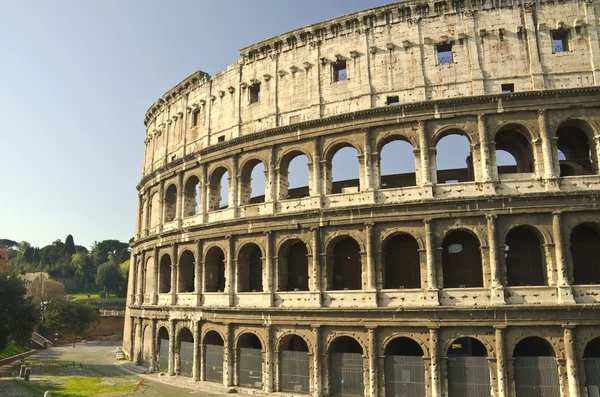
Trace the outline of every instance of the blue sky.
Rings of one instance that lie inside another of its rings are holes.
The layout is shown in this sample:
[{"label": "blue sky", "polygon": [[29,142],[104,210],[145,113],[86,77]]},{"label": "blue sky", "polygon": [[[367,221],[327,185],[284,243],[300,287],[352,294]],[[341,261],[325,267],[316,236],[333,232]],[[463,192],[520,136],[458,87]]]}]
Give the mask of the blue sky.
[{"label": "blue sky", "polygon": [[77,244],[89,246],[95,241],[112,238],[126,241],[133,235],[137,203],[136,185],[140,178],[145,135],[143,116],[148,107],[166,91],[196,70],[214,74],[237,60],[239,48],[314,22],[387,3],[386,1],[366,0],[289,1],[285,0],[173,1],[136,0],[70,1],[19,1],[3,1],[0,10],[0,89],[0,238],[28,241],[39,247],[72,234]]}]

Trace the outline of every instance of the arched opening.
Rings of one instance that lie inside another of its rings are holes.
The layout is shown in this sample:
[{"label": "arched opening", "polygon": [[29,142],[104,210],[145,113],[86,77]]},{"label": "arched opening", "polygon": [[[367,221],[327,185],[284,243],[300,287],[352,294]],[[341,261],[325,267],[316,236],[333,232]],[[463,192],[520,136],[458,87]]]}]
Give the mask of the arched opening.
[{"label": "arched opening", "polygon": [[150,368],[152,359],[153,359],[151,349],[154,342],[152,338],[152,326],[146,325],[143,329],[142,333],[143,337],[141,344],[142,348],[141,361],[141,365],[147,368]]},{"label": "arched opening", "polygon": [[208,331],[204,338],[204,358],[205,362],[204,369],[204,380],[207,381],[222,383],[223,381],[224,346],[224,342],[220,334],[215,331]]},{"label": "arched opening", "polygon": [[266,181],[264,164],[259,159],[254,159],[248,161],[242,168],[241,172],[240,187],[239,185],[240,193],[240,205],[252,204],[265,202],[265,193]]},{"label": "arched opening", "polygon": [[177,198],[177,188],[174,184],[170,184],[165,192],[164,205],[164,222],[170,222],[176,218]]},{"label": "arched opening", "polygon": [[570,237],[570,250],[572,259],[574,284],[596,284],[600,283],[600,235],[596,224],[588,223],[584,223],[574,228]]},{"label": "arched opening", "polygon": [[142,294],[148,294],[153,292],[153,288],[154,276],[153,276],[155,269],[154,260],[153,256],[147,259],[147,260],[145,265],[142,284],[143,284],[143,289]]},{"label": "arched opening", "polygon": [[151,198],[150,207],[151,205],[150,212],[150,223],[151,233],[155,232],[155,227],[159,224],[160,216],[160,197],[158,193],[154,193]]},{"label": "arched opening", "polygon": [[483,282],[482,265],[480,249],[480,244],[477,238],[469,232],[461,230],[451,232],[444,238],[443,245],[442,259],[443,283],[443,288],[456,288],[483,287]]},{"label": "arched opening", "polygon": [[286,291],[308,291],[308,253],[306,245],[301,241],[295,240],[283,247],[279,263],[279,290]]},{"label": "arched opening", "polygon": [[332,254],[332,260],[333,264],[330,275],[329,289],[334,290],[358,290],[362,289],[362,267],[360,251],[360,246],[352,237],[344,237],[334,243]]},{"label": "arched opening", "polygon": [[594,167],[589,135],[593,133],[587,125],[577,120],[573,120],[562,124],[557,131],[557,149],[563,158],[559,154],[560,176],[583,175],[589,175],[594,173]]},{"label": "arched opening", "polygon": [[505,254],[507,281],[507,286],[534,286],[547,285],[546,280],[540,242],[536,234],[528,227],[523,226],[512,229],[508,234],[505,241]]},{"label": "arched opening", "polygon": [[167,293],[171,292],[171,278],[172,264],[170,256],[168,254],[164,254],[161,258],[160,262],[159,285],[159,293]]},{"label": "arched opening", "polygon": [[341,147],[334,152],[328,162],[328,166],[330,173],[328,180],[327,193],[337,194],[338,193],[352,193],[360,191],[360,179],[359,172],[360,166],[358,160],[358,153],[356,149],[349,145]]},{"label": "arched opening", "polygon": [[280,382],[280,391],[299,393],[308,393],[310,381],[308,347],[304,339],[296,335],[289,335],[281,341],[279,350]]},{"label": "arched opening", "polygon": [[168,331],[165,327],[161,327],[158,332],[158,344],[159,358],[158,356],[159,370],[162,371],[168,371],[169,353],[169,335]]},{"label": "arched opening", "polygon": [[415,238],[407,234],[400,234],[392,237],[385,243],[384,254],[384,264],[385,268],[384,277],[384,289],[410,288],[420,288],[421,284],[419,247]]},{"label": "arched opening", "polygon": [[195,259],[194,255],[191,251],[187,250],[180,255],[178,270],[179,268],[179,281],[178,292],[194,292],[195,286]]},{"label": "arched opening", "polygon": [[239,385],[254,388],[261,388],[263,383],[262,375],[263,371],[262,364],[262,345],[258,337],[251,333],[246,333],[241,335],[238,342],[238,361],[237,359],[239,370]]},{"label": "arched opening", "polygon": [[238,259],[238,292],[263,292],[262,276],[263,266],[261,249],[256,244],[250,243],[244,246],[240,251]]},{"label": "arched opening", "polygon": [[424,397],[426,394],[425,368],[423,358],[423,351],[417,342],[410,338],[404,337],[398,337],[389,342],[386,347],[384,352],[385,358],[385,393],[386,397],[406,396]]},{"label": "arched opening", "polygon": [[279,200],[302,198],[310,196],[310,179],[308,163],[308,158],[304,153],[297,151],[287,154],[282,160],[279,172]]},{"label": "arched opening", "polygon": [[342,336],[337,338],[333,341],[329,350],[330,388],[332,397],[343,396],[351,396],[364,397],[364,377],[363,354],[363,350],[360,344],[354,338]]},{"label": "arched opening", "polygon": [[193,372],[193,367],[194,345],[193,335],[188,328],[182,328],[179,334],[178,342],[179,342],[178,346],[179,350],[178,358],[179,364],[179,374],[186,376],[192,376]]},{"label": "arched opening", "polygon": [[534,172],[534,161],[532,148],[528,138],[520,131],[516,128],[508,127],[496,134],[495,138],[496,156],[496,160],[498,175],[503,175],[507,178],[511,178],[511,174],[516,178],[519,177],[513,174],[524,173],[530,173]]},{"label": "arched opening", "polygon": [[487,358],[487,350],[481,342],[474,338],[465,337],[456,339],[448,348],[448,363],[447,367],[448,387],[448,395],[451,397],[474,396],[490,396],[490,371]]},{"label": "arched opening", "polygon": [[200,193],[199,186],[200,182],[197,176],[193,175],[186,181],[184,192],[184,217],[192,216],[198,214],[200,205]]},{"label": "arched opening", "polygon": [[516,397],[560,397],[560,391],[558,369],[555,357],[555,353],[550,344],[544,339],[537,337],[526,337],[517,344],[513,353],[514,376]]},{"label": "arched opening", "polygon": [[211,211],[228,208],[229,172],[225,167],[217,167],[210,175],[208,189],[208,209]]},{"label": "arched opening", "polygon": [[205,281],[204,292],[223,292],[225,289],[225,255],[221,248],[215,246],[215,247],[210,248],[206,255],[205,262]]},{"label": "arched opening", "polygon": [[585,372],[586,387],[588,391],[588,396],[600,396],[600,337],[597,337],[589,342],[585,347],[583,356],[584,360]]},{"label": "arched opening", "polygon": [[474,180],[473,160],[471,150],[471,146],[469,141],[462,131],[458,130],[445,136],[437,142],[436,148],[437,184],[450,183],[465,182]]},{"label": "arched opening", "polygon": [[411,186],[416,186],[416,178],[414,148],[410,143],[402,139],[395,139],[385,143],[380,152],[379,158],[381,178],[380,184],[381,188],[393,188]]}]

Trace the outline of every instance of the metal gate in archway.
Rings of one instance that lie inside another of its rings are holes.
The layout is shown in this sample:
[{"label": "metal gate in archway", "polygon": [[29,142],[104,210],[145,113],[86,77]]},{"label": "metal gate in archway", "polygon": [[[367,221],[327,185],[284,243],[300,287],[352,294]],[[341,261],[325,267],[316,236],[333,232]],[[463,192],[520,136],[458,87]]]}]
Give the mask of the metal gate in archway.
[{"label": "metal gate in archway", "polygon": [[387,397],[425,397],[426,393],[425,370],[423,358],[419,356],[410,356],[390,355],[385,357],[385,393]]},{"label": "metal gate in archway", "polygon": [[280,381],[280,387],[281,391],[301,393],[309,393],[309,363],[308,352],[284,350],[280,352],[280,366],[281,370]]},{"label": "metal gate in archway", "polygon": [[246,348],[239,348],[239,385],[249,387],[258,388],[262,388],[262,352],[260,349]]},{"label": "metal gate in archway", "polygon": [[556,358],[548,356],[542,356],[538,357],[515,357],[514,362],[514,373],[516,397],[560,397],[561,395],[558,374],[558,370]]},{"label": "metal gate in archway", "polygon": [[585,370],[586,382],[586,386],[588,390],[588,396],[595,397],[600,396],[600,358],[594,357],[584,358]]},{"label": "metal gate in archway", "polygon": [[167,371],[168,369],[169,346],[169,340],[167,339],[160,339],[159,342],[159,370],[162,371]]},{"label": "metal gate in archway", "polygon": [[209,381],[223,383],[223,378],[224,346],[207,344],[204,346],[205,350],[204,354],[205,366],[205,375],[204,380]]},{"label": "metal gate in archway", "polygon": [[330,360],[331,377],[331,395],[336,397],[345,396],[364,396],[364,375],[362,354],[358,353],[330,353],[331,361]]},{"label": "metal gate in archway", "polygon": [[180,341],[180,347],[179,358],[180,366],[179,370],[181,375],[192,376],[193,372],[194,342]]},{"label": "metal gate in archway", "polygon": [[487,397],[491,396],[490,378],[490,371],[487,357],[473,356],[458,356],[454,357],[448,357],[447,364],[447,374],[449,397],[461,397],[465,396],[474,397]]}]

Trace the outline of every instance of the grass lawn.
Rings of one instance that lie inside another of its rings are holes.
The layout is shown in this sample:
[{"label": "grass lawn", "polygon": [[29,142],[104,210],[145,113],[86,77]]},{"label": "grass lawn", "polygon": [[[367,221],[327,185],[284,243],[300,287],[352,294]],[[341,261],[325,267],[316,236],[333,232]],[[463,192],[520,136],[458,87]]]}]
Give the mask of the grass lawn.
[{"label": "grass lawn", "polygon": [[22,346],[17,346],[15,345],[11,342],[9,342],[4,350],[0,352],[0,359],[2,359],[10,357],[29,351],[30,349],[26,347]]},{"label": "grass lawn", "polygon": [[93,396],[102,397],[112,397],[125,396],[131,394],[134,390],[137,384],[119,385],[112,382],[103,380],[102,378],[80,377],[62,377],[59,379],[54,379],[52,383],[45,384],[42,390],[37,387],[30,383],[26,383],[21,381],[17,381],[20,386],[32,391],[36,394],[42,394],[46,391],[50,391],[53,397],[89,397]]}]

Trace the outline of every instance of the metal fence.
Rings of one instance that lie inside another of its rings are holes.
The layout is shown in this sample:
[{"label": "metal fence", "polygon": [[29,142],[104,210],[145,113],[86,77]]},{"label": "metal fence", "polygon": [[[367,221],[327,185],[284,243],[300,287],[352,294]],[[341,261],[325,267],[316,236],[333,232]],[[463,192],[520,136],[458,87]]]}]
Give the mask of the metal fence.
[{"label": "metal fence", "polygon": [[194,343],[192,342],[181,341],[180,348],[179,356],[180,366],[180,374],[187,376],[192,376],[193,372]]},{"label": "metal fence", "polygon": [[425,372],[423,358],[418,356],[408,356],[390,355],[385,357],[385,394],[389,397],[418,397],[426,395]]},{"label": "metal fence", "polygon": [[585,366],[586,386],[588,390],[588,397],[596,397],[600,396],[600,358],[594,358],[586,358],[584,362]]},{"label": "metal fence", "polygon": [[289,351],[285,350],[280,352],[280,366],[281,370],[280,381],[280,385],[281,391],[285,391],[301,393],[309,393],[309,360],[307,352],[297,351]]},{"label": "metal fence", "polygon": [[448,357],[447,366],[447,374],[449,397],[488,397],[491,395],[490,380],[490,372],[487,357]]},{"label": "metal fence", "polygon": [[514,374],[516,394],[517,397],[560,397],[560,390],[557,365],[555,357],[515,357],[514,362]]},{"label": "metal fence", "polygon": [[169,344],[169,340],[167,339],[160,339],[159,342],[159,370],[162,371],[167,371],[168,369]]},{"label": "metal fence", "polygon": [[331,372],[331,396],[364,396],[363,359],[361,353],[331,353],[331,360],[330,364]]},{"label": "metal fence", "polygon": [[224,350],[223,346],[207,344],[205,347],[205,375],[204,380],[209,381],[223,383],[223,372],[224,354]]},{"label": "metal fence", "polygon": [[246,348],[239,348],[239,382],[240,386],[244,386],[258,388],[262,388],[262,353],[260,349]]}]

